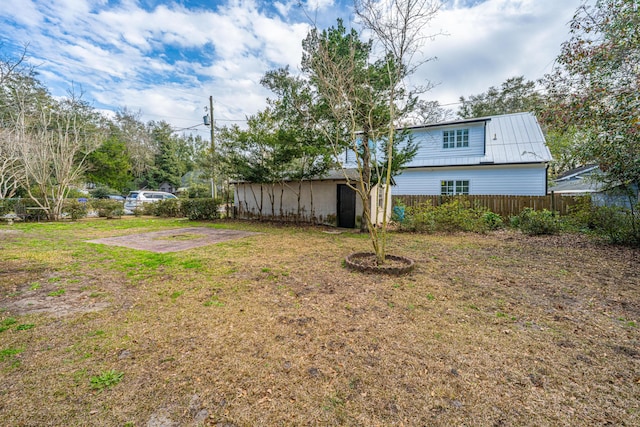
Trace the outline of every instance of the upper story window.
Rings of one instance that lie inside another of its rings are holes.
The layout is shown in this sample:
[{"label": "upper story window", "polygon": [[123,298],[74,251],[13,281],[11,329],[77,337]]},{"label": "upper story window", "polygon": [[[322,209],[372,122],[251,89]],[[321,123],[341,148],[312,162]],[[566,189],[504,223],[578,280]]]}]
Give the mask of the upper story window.
[{"label": "upper story window", "polygon": [[455,130],[443,130],[443,148],[460,148],[469,146],[469,129],[459,129]]}]

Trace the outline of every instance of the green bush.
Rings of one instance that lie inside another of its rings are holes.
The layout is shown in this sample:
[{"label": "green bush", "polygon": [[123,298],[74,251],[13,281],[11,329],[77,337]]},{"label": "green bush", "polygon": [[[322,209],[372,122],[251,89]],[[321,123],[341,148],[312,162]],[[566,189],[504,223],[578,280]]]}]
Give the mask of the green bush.
[{"label": "green bush", "polygon": [[503,227],[503,221],[500,215],[490,211],[486,211],[482,216],[484,222],[488,229],[495,230]]},{"label": "green bush", "polygon": [[633,210],[615,206],[594,206],[588,201],[574,206],[570,212],[570,218],[573,226],[583,232],[591,233],[604,239],[611,243],[625,245],[640,246],[640,213],[639,215],[640,204],[636,205]]},{"label": "green bush", "polygon": [[66,199],[63,204],[62,213],[64,214],[68,214],[74,221],[87,216],[87,206],[86,202],[81,202],[76,199]]},{"label": "green bush", "polygon": [[15,206],[18,202],[21,199],[13,198],[11,199],[0,199],[0,215],[5,215],[15,211]]},{"label": "green bush", "polygon": [[400,224],[400,229],[402,230],[420,232],[432,233],[436,231],[434,216],[435,216],[435,209],[429,201],[413,206],[409,206],[404,209],[404,217]]},{"label": "green bush", "polygon": [[202,198],[200,199],[172,199],[164,200],[152,203],[146,203],[133,212],[137,215],[145,215],[167,217],[187,217],[192,220],[211,220],[220,218],[218,210],[220,204],[218,200],[214,200],[210,198]]},{"label": "green bush", "polygon": [[66,197],[67,199],[71,199],[86,198],[87,196],[86,192],[83,192],[79,190],[74,188],[70,188],[66,193]]},{"label": "green bush", "polygon": [[552,212],[548,210],[537,211],[530,208],[526,208],[516,217],[512,217],[511,225],[517,227],[524,233],[530,235],[536,235],[557,234],[561,229],[561,223],[557,216]]},{"label": "green bush", "polygon": [[614,244],[619,244],[640,245],[640,216],[633,214],[631,210],[620,207],[614,207],[600,206],[593,209],[591,217],[591,223],[596,233]]},{"label": "green bush", "polygon": [[578,201],[569,207],[567,214],[562,218],[566,229],[576,232],[589,232],[594,227],[592,215],[592,206],[591,197],[587,195],[588,196],[578,196],[574,198]]},{"label": "green bush", "polygon": [[210,197],[212,193],[211,188],[208,184],[194,183],[188,187],[187,193],[187,197],[192,199],[195,198],[205,198]]},{"label": "green bush", "polygon": [[93,209],[97,211],[99,217],[108,218],[112,218],[121,217],[124,213],[124,207],[122,202],[116,200],[106,199],[94,199],[90,202]]},{"label": "green bush", "polygon": [[187,217],[191,220],[213,220],[219,218],[219,211],[218,213],[219,203],[218,201],[210,198],[201,198],[199,199],[181,199],[182,206],[182,210]]},{"label": "green bush", "polygon": [[167,199],[154,203],[150,203],[146,205],[154,205],[153,207],[154,213],[152,214],[156,216],[167,217],[180,218],[185,216],[182,207],[182,201],[179,199]]},{"label": "green bush", "polygon": [[404,230],[431,233],[440,231],[451,232],[460,231],[485,232],[488,230],[499,228],[502,224],[502,220],[500,216],[483,207],[472,207],[470,202],[466,199],[462,198],[454,198],[449,201],[438,206],[434,207],[430,201],[414,206],[406,208],[404,218],[399,227]]},{"label": "green bush", "polygon": [[138,216],[142,215],[153,216],[157,216],[157,207],[158,203],[162,203],[159,201],[157,202],[153,202],[143,203],[139,204],[135,210],[134,211],[134,215]]}]

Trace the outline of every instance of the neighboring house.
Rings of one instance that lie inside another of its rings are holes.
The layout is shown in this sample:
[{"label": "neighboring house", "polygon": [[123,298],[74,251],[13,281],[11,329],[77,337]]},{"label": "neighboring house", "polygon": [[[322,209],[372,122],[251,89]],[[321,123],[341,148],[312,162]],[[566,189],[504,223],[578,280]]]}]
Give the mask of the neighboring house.
[{"label": "neighboring house", "polygon": [[176,193],[177,189],[176,187],[175,187],[171,184],[165,181],[166,182],[161,183],[159,187],[159,191],[161,191],[173,194]]},{"label": "neighboring house", "polygon": [[529,112],[462,120],[407,128],[419,146],[416,156],[395,179],[396,184],[392,191],[394,195],[510,195],[541,196],[547,194],[547,166],[552,158],[541,129],[534,115]]},{"label": "neighboring house", "polygon": [[[267,184],[259,184],[240,181],[234,183],[234,205],[237,216],[243,218],[259,218],[289,221],[312,222],[334,225],[347,228],[359,227],[361,222],[363,210],[362,201],[355,191],[347,185],[347,176],[351,185],[357,185],[357,174],[354,169],[344,170],[333,170],[323,177],[310,180],[298,181],[287,181],[283,183]],[[382,208],[384,197],[384,191],[377,192],[380,187],[376,186],[372,189],[371,202],[371,212],[377,211],[376,204]],[[389,192],[387,218],[391,216],[391,192]],[[381,208],[376,223],[381,223],[383,219]]]},{"label": "neighboring house", "polygon": [[621,188],[615,188],[605,189],[604,183],[597,178],[601,172],[597,165],[587,165],[566,172],[557,177],[549,187],[549,191],[557,194],[573,196],[586,195],[591,195],[592,204],[599,206],[618,206],[630,208],[632,204],[636,204],[639,200],[638,187],[633,187],[631,196]]}]

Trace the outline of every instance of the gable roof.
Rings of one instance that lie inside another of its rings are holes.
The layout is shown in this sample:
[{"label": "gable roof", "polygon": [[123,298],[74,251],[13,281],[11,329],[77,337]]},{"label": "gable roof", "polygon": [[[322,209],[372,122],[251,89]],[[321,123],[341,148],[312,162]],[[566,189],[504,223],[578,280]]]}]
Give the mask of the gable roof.
[{"label": "gable roof", "polygon": [[547,163],[551,161],[552,157],[545,140],[544,136],[535,116],[531,113],[516,113],[460,120],[427,125],[407,127],[413,132],[426,131],[432,131],[442,128],[458,128],[467,125],[485,126],[485,151],[482,155],[436,157],[422,160],[420,167],[451,166],[463,166],[513,164]]},{"label": "gable roof", "polygon": [[599,173],[599,167],[596,165],[586,165],[565,172],[555,179],[549,189],[551,191],[558,193],[570,193],[579,194],[599,192],[603,189],[603,184],[595,179],[593,177]]},{"label": "gable roof", "polygon": [[584,175],[590,175],[593,173],[599,173],[599,169],[598,165],[586,165],[566,171],[558,176],[555,180],[556,182],[560,181],[564,181],[582,177]]}]

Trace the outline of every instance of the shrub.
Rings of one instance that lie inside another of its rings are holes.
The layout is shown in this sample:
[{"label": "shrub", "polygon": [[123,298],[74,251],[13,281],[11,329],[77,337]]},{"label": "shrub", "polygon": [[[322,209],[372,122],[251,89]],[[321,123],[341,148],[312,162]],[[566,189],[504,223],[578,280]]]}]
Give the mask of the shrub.
[{"label": "shrub", "polygon": [[545,209],[541,211],[536,211],[530,208],[526,208],[518,215],[517,219],[512,219],[511,224],[516,226],[524,233],[531,235],[555,234],[559,232],[561,228],[561,224],[558,218],[550,211]]},{"label": "shrub", "polygon": [[577,206],[570,212],[572,224],[584,232],[589,232],[605,239],[610,243],[636,246],[640,246],[640,216],[638,211],[640,204],[635,206],[633,210],[615,206],[594,206],[589,203]]},{"label": "shrub", "polygon": [[440,231],[451,232],[460,231],[483,232],[492,229],[499,228],[502,224],[502,220],[500,216],[483,207],[472,207],[470,202],[463,198],[454,198],[454,199],[435,207],[428,201],[419,205],[405,208],[405,219],[400,224],[400,228],[406,230],[430,233]]},{"label": "shrub", "polygon": [[414,206],[406,207],[403,220],[400,224],[400,228],[403,230],[421,232],[432,233],[436,231],[435,222],[435,210],[430,201],[427,201]]},{"label": "shrub", "polygon": [[490,211],[486,211],[482,216],[484,222],[488,229],[493,230],[500,229],[503,225],[503,221],[500,215]]},{"label": "shrub", "polygon": [[116,200],[106,199],[92,199],[91,204],[92,208],[96,210],[99,217],[108,218],[112,218],[121,217],[124,213],[124,208],[122,203]]},{"label": "shrub", "polygon": [[183,213],[191,220],[211,220],[220,218],[218,210],[219,205],[218,201],[210,198],[201,198],[199,199],[185,199],[181,200]]},{"label": "shrub", "polygon": [[592,203],[591,198],[588,194],[587,196],[580,196],[574,205],[570,206],[567,219],[570,224],[579,229],[588,229],[592,228]]},{"label": "shrub", "polygon": [[84,217],[87,215],[87,206],[86,202],[81,202],[76,199],[65,199],[62,210],[63,214],[68,214],[74,221]]},{"label": "shrub", "polygon": [[149,205],[153,205],[154,211],[155,216],[167,217],[180,218],[185,216],[182,207],[182,203],[180,199],[169,199],[147,204]]},{"label": "shrub", "polygon": [[194,183],[188,187],[187,194],[187,198],[205,198],[210,197],[212,193],[210,186],[206,184]]},{"label": "shrub", "polygon": [[74,188],[70,188],[66,193],[66,198],[71,199],[86,198],[87,194],[86,193]]},{"label": "shrub", "polygon": [[630,210],[619,207],[598,206],[592,210],[591,223],[597,234],[605,238],[610,242],[616,244],[633,244],[637,245],[640,241],[640,234],[638,230],[640,223],[637,216],[633,214]]},{"label": "shrub", "polygon": [[21,199],[12,198],[14,199],[0,199],[0,215],[5,215],[7,214],[15,211],[15,206],[18,202]]},{"label": "shrub", "polygon": [[160,201],[156,202],[152,202],[139,204],[135,210],[134,209],[134,214],[137,216],[144,215],[153,216],[157,216],[157,205],[162,202]]}]

